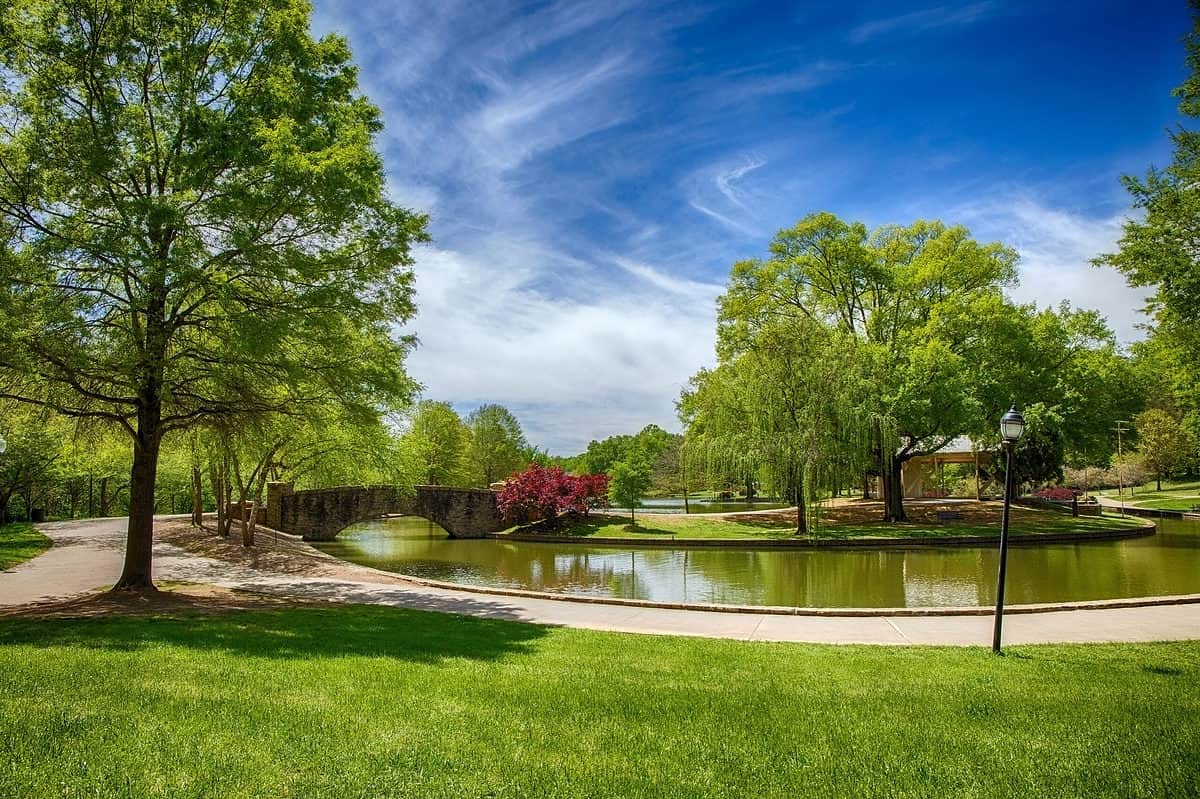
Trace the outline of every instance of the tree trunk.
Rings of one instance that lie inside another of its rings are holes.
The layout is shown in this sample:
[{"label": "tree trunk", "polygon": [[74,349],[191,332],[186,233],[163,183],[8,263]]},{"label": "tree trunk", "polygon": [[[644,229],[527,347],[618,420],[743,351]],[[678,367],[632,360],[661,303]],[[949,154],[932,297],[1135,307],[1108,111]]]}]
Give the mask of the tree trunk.
[{"label": "tree trunk", "polygon": [[94,501],[94,476],[89,472],[88,481],[88,518],[94,518],[95,514]]},{"label": "tree trunk", "polygon": [[209,465],[209,475],[210,483],[215,500],[217,519],[217,533],[223,536],[223,527],[225,515],[225,510],[223,502],[223,493],[221,479],[219,473],[219,468],[214,460],[210,460]]},{"label": "tree trunk", "polygon": [[109,477],[102,477],[100,481],[100,516],[105,517],[109,516],[109,506],[108,487]]},{"label": "tree trunk", "polygon": [[1161,473],[1156,473],[1156,491],[1160,492],[1162,491],[1161,484]]},{"label": "tree trunk", "polygon": [[797,520],[796,535],[799,536],[808,533],[807,512],[804,494],[803,479],[801,476],[797,476],[794,481],[794,486],[793,493],[797,508]]},{"label": "tree trunk", "polygon": [[896,456],[892,456],[889,470],[880,478],[884,487],[885,521],[890,522],[902,522],[907,520],[903,504],[903,491],[902,468],[906,459]]},{"label": "tree trunk", "polygon": [[156,390],[147,391],[150,400],[138,415],[138,432],[135,441],[130,481],[130,497],[125,561],[122,574],[113,590],[155,590],[152,579],[152,555],[156,476],[161,440],[160,420],[161,410]]},{"label": "tree trunk", "polygon": [[203,497],[201,469],[198,463],[193,463],[191,472],[192,480],[192,507],[191,524],[194,526],[201,526],[203,513]]},{"label": "tree trunk", "polygon": [[229,511],[233,496],[233,486],[227,467],[221,481],[225,511],[221,535],[228,538],[231,533],[233,518]]}]

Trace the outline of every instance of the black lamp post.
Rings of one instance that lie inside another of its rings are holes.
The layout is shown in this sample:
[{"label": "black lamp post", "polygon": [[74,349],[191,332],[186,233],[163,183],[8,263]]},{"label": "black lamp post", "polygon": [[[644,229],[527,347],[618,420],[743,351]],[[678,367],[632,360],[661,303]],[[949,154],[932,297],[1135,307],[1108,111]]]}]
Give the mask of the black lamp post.
[{"label": "black lamp post", "polygon": [[992,650],[998,655],[1001,651],[1001,642],[1007,555],[1010,505],[1014,482],[1013,451],[1025,428],[1025,420],[1013,405],[1001,419],[1000,426],[1002,445],[1006,452],[1006,475],[1002,519],[996,606]]}]

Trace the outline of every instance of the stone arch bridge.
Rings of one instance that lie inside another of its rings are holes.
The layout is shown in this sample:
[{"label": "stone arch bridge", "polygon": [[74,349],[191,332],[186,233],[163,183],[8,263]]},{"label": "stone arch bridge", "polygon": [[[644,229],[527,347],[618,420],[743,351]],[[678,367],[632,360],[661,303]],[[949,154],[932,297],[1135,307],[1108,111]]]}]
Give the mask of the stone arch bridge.
[{"label": "stone arch bridge", "polygon": [[351,486],[299,491],[294,491],[292,483],[269,483],[267,489],[267,501],[262,523],[279,531],[299,535],[308,540],[333,540],[340,531],[354,523],[390,515],[418,515],[443,527],[454,538],[478,538],[506,528],[497,507],[496,494],[491,490],[453,488],[441,486],[416,486],[414,491],[405,491],[396,486]]}]

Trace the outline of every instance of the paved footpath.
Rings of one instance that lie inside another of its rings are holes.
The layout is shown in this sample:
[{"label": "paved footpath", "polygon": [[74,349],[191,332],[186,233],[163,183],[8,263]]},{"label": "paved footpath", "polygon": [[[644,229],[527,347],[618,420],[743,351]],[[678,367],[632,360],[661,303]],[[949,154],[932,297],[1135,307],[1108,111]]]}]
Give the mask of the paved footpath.
[{"label": "paved footpath", "polygon": [[[413,584],[395,584],[308,577],[261,571],[191,554],[178,547],[160,542],[155,545],[155,579],[188,581],[280,596],[393,606],[554,625],[637,633],[688,635],[737,639],[829,643],[991,645],[992,616],[803,616],[721,612],[574,602],[540,598],[493,595]],[[56,545],[45,553],[0,575],[0,607],[71,597],[113,584],[119,575],[123,558],[124,518],[56,523],[38,526]],[[1067,642],[1140,641],[1200,639],[1200,595],[1192,603],[1143,607],[1112,607],[1006,615],[1004,628],[1006,644]]]}]

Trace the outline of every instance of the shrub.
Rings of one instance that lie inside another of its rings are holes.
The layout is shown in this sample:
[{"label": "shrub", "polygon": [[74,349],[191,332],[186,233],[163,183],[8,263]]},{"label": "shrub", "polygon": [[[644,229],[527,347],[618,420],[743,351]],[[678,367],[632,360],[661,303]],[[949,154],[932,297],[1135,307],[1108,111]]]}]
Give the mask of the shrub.
[{"label": "shrub", "polygon": [[498,510],[511,525],[541,520],[554,520],[562,513],[577,514],[586,517],[590,509],[603,505],[607,494],[608,476],[604,474],[575,476],[568,474],[558,467],[544,467],[534,463],[524,471],[509,478],[497,498]]},{"label": "shrub", "polygon": [[1075,491],[1070,488],[1062,487],[1046,488],[1036,492],[1036,496],[1040,498],[1056,501],[1069,501],[1073,499],[1075,495]]}]

